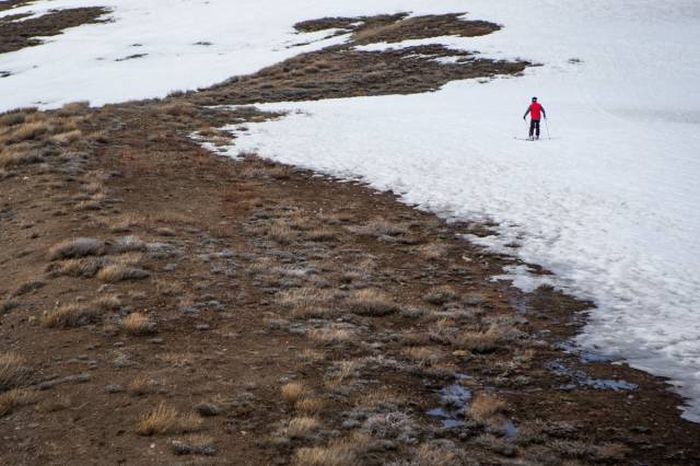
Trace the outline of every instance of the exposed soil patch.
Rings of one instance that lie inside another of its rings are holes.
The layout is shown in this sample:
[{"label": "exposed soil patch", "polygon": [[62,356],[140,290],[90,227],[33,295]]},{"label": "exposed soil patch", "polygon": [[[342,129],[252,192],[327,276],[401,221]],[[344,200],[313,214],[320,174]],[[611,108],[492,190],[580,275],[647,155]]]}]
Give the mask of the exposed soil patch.
[{"label": "exposed soil patch", "polygon": [[[488,254],[458,238],[467,231],[489,231],[489,225],[449,224],[397,202],[396,197],[249,156],[239,161],[214,156],[190,139],[193,133],[216,147],[232,141],[216,127],[274,117],[252,108],[209,108],[199,103],[240,103],[266,92],[270,100],[284,100],[291,84],[312,81],[306,76],[277,81],[266,72],[203,92],[92,109],[77,103],[52,112],[25,110],[0,114],[0,267],[5,272],[0,285],[0,431],[2,464],[295,464],[299,465],[632,464],[692,464],[700,461],[700,427],[678,418],[679,398],[666,390],[663,382],[639,371],[573,352],[563,343],[579,329],[590,306],[545,286],[528,295],[491,278],[519,261],[510,257]],[[302,98],[381,92],[424,89],[419,83],[403,88],[399,78],[374,91],[341,60],[353,60],[352,51],[326,50],[338,55],[337,92],[328,83]],[[406,59],[387,56],[394,67]]]},{"label": "exposed soil patch", "polygon": [[[509,62],[480,58],[477,52],[451,50],[440,45],[426,45],[379,52],[365,52],[354,49],[358,45],[379,42],[391,42],[448,35],[469,37],[487,34],[500,29],[496,24],[479,21],[461,21],[458,15],[421,16],[405,19],[405,14],[370,18],[329,18],[297,24],[297,29],[308,32],[341,27],[341,32],[353,31],[352,39],[346,44],[298,56],[249,76],[234,78],[222,84],[191,96],[192,101],[200,105],[239,104],[285,100],[311,100],[368,95],[402,94],[435,91],[451,80],[478,78],[488,79],[498,75],[516,75],[532,64],[527,62]],[[440,60],[451,57],[449,63]]]},{"label": "exposed soil patch", "polygon": [[[103,22],[100,18],[108,12],[106,8],[96,7],[87,7],[53,11],[36,18],[26,18],[30,15],[11,15],[0,19],[0,53],[6,53],[41,44],[43,40],[36,38],[57,35],[66,29],[86,24]],[[11,2],[0,2],[0,10],[9,8]],[[14,1],[14,6],[22,3],[15,2]]]}]

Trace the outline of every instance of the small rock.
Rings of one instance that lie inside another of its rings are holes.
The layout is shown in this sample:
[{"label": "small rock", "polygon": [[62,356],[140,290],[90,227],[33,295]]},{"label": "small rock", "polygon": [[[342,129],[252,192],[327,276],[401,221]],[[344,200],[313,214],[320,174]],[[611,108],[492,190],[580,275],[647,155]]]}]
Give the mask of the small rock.
[{"label": "small rock", "polygon": [[112,394],[117,393],[121,393],[125,391],[125,389],[122,385],[116,384],[109,384],[105,386],[105,391],[108,393]]},{"label": "small rock", "polygon": [[203,417],[210,417],[219,415],[222,411],[220,407],[212,403],[202,402],[195,406],[195,410]]},{"label": "small rock", "polygon": [[210,329],[210,325],[208,324],[197,324],[195,328],[200,331],[206,331]]}]

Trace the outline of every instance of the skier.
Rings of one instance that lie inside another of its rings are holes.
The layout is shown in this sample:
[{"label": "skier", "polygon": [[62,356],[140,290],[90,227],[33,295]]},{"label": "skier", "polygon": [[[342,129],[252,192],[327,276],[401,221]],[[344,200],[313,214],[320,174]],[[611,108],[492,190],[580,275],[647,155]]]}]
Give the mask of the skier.
[{"label": "skier", "polygon": [[538,101],[537,97],[533,97],[531,103],[523,117],[525,121],[529,113],[531,115],[531,119],[529,131],[529,140],[539,139],[540,133],[540,120],[543,116],[546,120],[546,113],[544,108]]}]

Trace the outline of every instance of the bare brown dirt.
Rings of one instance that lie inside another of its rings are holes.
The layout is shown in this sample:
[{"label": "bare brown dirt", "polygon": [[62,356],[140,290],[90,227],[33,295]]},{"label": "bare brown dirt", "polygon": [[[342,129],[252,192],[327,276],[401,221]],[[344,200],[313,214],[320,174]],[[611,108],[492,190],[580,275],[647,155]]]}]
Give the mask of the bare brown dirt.
[{"label": "bare brown dirt", "polygon": [[[26,15],[11,15],[0,18],[0,53],[5,53],[40,44],[44,41],[38,38],[61,34],[66,29],[84,24],[97,23],[108,10],[98,7],[89,7],[60,10],[43,15],[36,18],[31,18]],[[23,5],[27,2],[0,2],[0,11]]]},{"label": "bare brown dirt", "polygon": [[[230,137],[214,129],[226,123],[254,121],[272,117],[251,108],[206,108],[205,102],[244,103],[255,99],[280,100],[318,78],[313,72],[290,76],[308,56],[279,65],[280,73],[263,72],[201,92],[175,96],[163,101],[135,102],[92,109],[78,103],[53,112],[23,111],[0,115],[0,269],[0,431],[2,464],[288,464],[309,465],[618,464],[693,464],[700,461],[700,427],[678,418],[679,399],[660,380],[621,364],[585,361],[559,346],[578,330],[590,305],[545,287],[527,295],[491,278],[518,260],[486,253],[459,238],[466,231],[490,234],[488,225],[449,223],[399,203],[394,196],[262,160],[252,154],[238,161],[212,155],[191,140],[192,132],[216,144],[230,144]],[[370,63],[386,60],[386,72],[398,75],[373,89],[356,76],[363,59],[333,48],[325,58],[337,64],[332,78],[297,98],[394,92],[420,92],[468,72],[447,67],[430,73],[402,68],[405,57],[371,57]],[[455,19],[431,20],[434,36]],[[401,29],[402,16],[380,22]],[[604,381],[634,383],[614,391]],[[487,79],[495,69],[469,72]]]}]

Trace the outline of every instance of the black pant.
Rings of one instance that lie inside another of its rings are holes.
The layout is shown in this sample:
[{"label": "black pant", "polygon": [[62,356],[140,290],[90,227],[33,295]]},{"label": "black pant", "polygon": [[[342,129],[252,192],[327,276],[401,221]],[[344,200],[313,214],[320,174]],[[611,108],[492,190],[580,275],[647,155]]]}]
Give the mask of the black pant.
[{"label": "black pant", "polygon": [[540,135],[540,120],[538,119],[539,120],[532,119],[530,124],[529,135],[532,139],[534,133],[538,139]]}]

